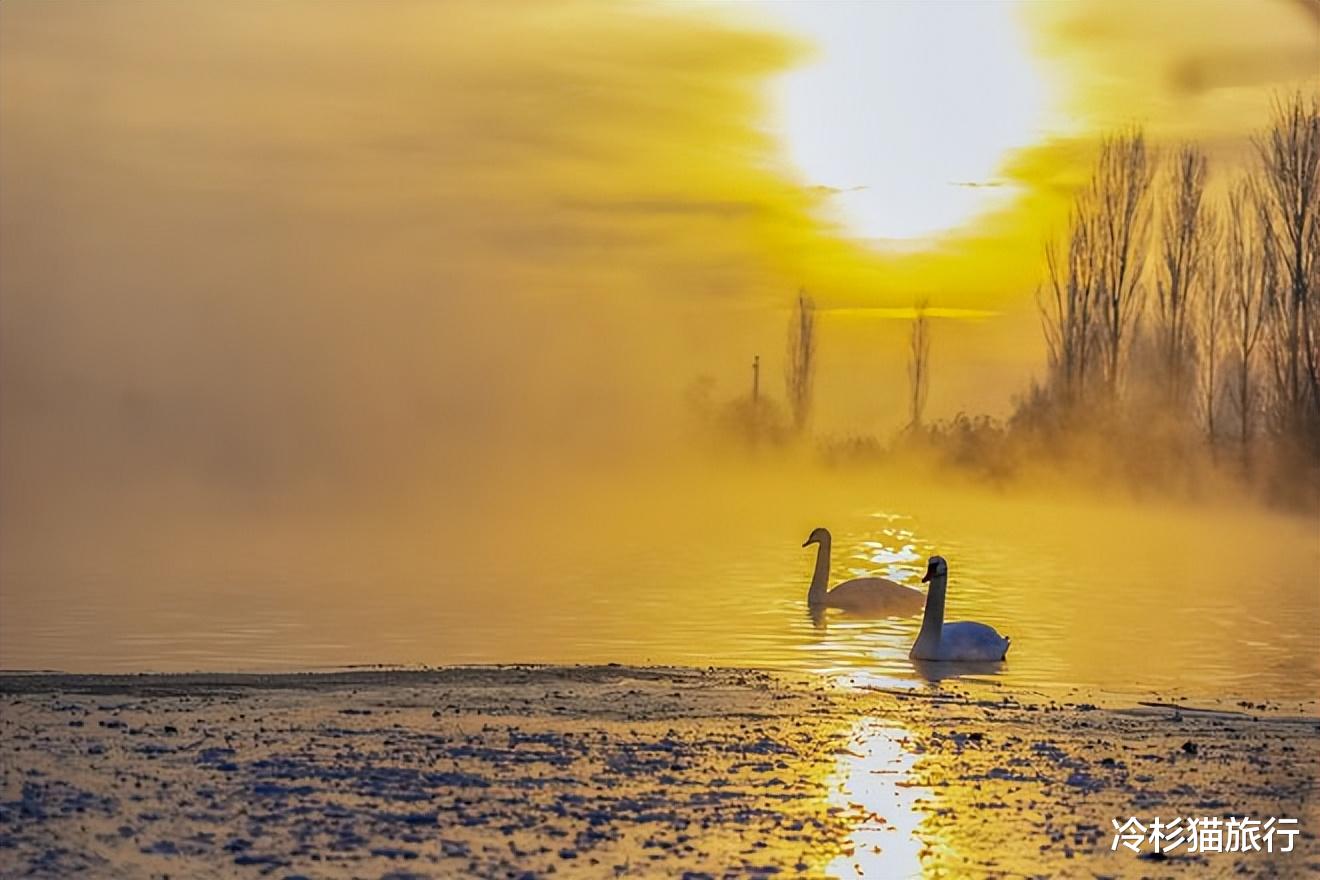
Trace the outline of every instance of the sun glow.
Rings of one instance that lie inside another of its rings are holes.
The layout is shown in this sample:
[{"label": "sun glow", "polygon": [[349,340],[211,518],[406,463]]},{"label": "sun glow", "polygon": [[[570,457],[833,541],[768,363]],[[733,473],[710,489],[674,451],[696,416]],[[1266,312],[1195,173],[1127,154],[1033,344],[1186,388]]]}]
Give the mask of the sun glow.
[{"label": "sun glow", "polygon": [[1006,158],[1014,151],[1041,142],[1050,128],[1051,95],[1039,61],[1033,56],[1015,4],[1005,2],[972,3],[775,3],[764,8],[811,44],[815,53],[776,85],[777,121],[789,160],[809,185],[826,188],[834,217],[859,238],[911,245],[958,228],[1013,199],[1017,187],[999,176]]},{"label": "sun glow", "polygon": [[839,762],[830,781],[830,802],[853,826],[843,851],[830,861],[825,870],[828,876],[844,878],[916,877],[922,874],[921,854],[923,845],[917,833],[923,816],[917,805],[918,798],[929,795],[928,790],[912,785],[909,777],[916,758],[902,744],[904,731],[888,727],[876,719],[862,719],[854,727],[848,747],[840,752]]}]

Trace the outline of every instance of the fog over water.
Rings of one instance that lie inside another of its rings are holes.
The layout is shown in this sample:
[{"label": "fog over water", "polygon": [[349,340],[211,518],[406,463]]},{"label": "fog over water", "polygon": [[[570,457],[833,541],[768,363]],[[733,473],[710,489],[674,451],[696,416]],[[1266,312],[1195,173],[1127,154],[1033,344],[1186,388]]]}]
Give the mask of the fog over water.
[{"label": "fog over water", "polygon": [[729,465],[658,473],[638,469],[541,483],[451,506],[439,498],[429,509],[325,519],[247,514],[214,521],[128,525],[107,544],[73,543],[61,564],[24,567],[21,553],[8,555],[0,658],[7,667],[89,670],[297,669],[364,663],[415,664],[535,662],[727,664],[850,672],[879,683],[917,682],[930,675],[906,659],[920,619],[856,620],[833,611],[819,623],[809,617],[804,600],[815,552],[799,546],[812,527],[826,523],[835,533],[833,580],[874,572],[916,585],[928,554],[939,552],[951,562],[949,619],[981,619],[1014,638],[1007,664],[970,671],[976,677],[1052,690],[1071,686],[1123,693],[1155,691],[1194,696],[1306,696],[1320,657],[1320,601],[1313,581],[1320,557],[1311,520],[1230,506],[1188,507],[1161,500],[1095,499],[1061,491],[994,492],[928,476],[794,467]]},{"label": "fog over water", "polygon": [[[786,311],[799,286],[818,297],[821,341],[813,426],[822,436],[861,431],[885,437],[904,422],[906,313],[918,295],[937,292],[929,416],[1005,411],[1044,356],[1033,304],[1043,226],[1063,213],[1089,145],[1081,135],[1023,151],[1008,169],[1025,201],[950,244],[884,261],[831,226],[822,193],[794,176],[774,138],[766,83],[809,54],[797,38],[677,4],[239,4],[0,4],[0,658],[0,667],[87,671],[305,668],[364,663],[588,662],[730,664],[867,672],[884,681],[920,681],[906,654],[919,620],[812,622],[804,605],[813,555],[799,545],[814,526],[834,529],[834,578],[875,571],[914,583],[929,552],[950,559],[949,617],[984,620],[1014,638],[1009,662],[985,676],[1019,685],[1298,696],[1320,673],[1320,549],[1314,519],[1264,511],[1225,495],[1194,508],[1167,498],[1044,488],[977,489],[937,471],[821,468],[807,452],[749,459],[694,442],[684,393],[707,375],[720,402],[747,392],[752,356],[761,355],[766,395],[780,397]],[[1285,4],[1241,31],[1261,45],[1297,43]],[[1240,118],[1207,100],[1167,124],[1180,135]],[[1242,152],[1245,134],[1214,129],[1217,158]],[[1101,33],[1096,49],[1145,57]]]}]

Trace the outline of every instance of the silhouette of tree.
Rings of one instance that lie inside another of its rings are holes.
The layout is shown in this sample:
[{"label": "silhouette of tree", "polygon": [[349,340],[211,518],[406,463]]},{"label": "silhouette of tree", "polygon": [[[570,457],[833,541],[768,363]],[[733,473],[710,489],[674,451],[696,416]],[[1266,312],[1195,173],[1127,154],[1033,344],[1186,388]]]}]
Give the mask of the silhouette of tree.
[{"label": "silhouette of tree", "polygon": [[1094,307],[1096,271],[1092,245],[1093,241],[1092,216],[1076,205],[1072,214],[1065,258],[1061,259],[1056,242],[1047,243],[1045,252],[1048,275],[1047,286],[1037,288],[1036,298],[1048,351],[1052,388],[1065,409],[1070,409],[1084,393],[1094,356],[1093,351],[1096,340]]},{"label": "silhouette of tree", "polygon": [[1162,375],[1160,392],[1167,407],[1180,407],[1185,403],[1188,385],[1195,366],[1191,324],[1194,301],[1207,270],[1206,263],[1214,258],[1213,248],[1208,246],[1217,233],[1214,214],[1203,198],[1207,174],[1207,159],[1197,146],[1187,145],[1179,149],[1174,157],[1162,215],[1159,276],[1156,285],[1155,341]]},{"label": "silhouette of tree", "polygon": [[817,347],[814,300],[803,290],[799,290],[789,322],[785,373],[786,389],[794,430],[799,433],[804,430],[810,415],[816,360]]},{"label": "silhouette of tree", "polygon": [[1284,431],[1300,434],[1310,431],[1320,443],[1320,303],[1320,217],[1320,97],[1304,98],[1299,92],[1286,101],[1276,102],[1274,118],[1269,128],[1255,141],[1260,171],[1257,190],[1263,209],[1260,213],[1273,255],[1277,257],[1282,290],[1274,305],[1270,348],[1277,387],[1278,419]]},{"label": "silhouette of tree", "polygon": [[1092,213],[1093,247],[1097,278],[1094,290],[1098,298],[1100,341],[1105,388],[1111,400],[1117,398],[1120,388],[1123,359],[1135,325],[1143,306],[1143,278],[1152,209],[1150,195],[1154,165],[1142,131],[1135,129],[1127,133],[1109,137],[1102,142],[1097,165],[1089,186],[1080,199],[1082,209]]},{"label": "silhouette of tree", "polygon": [[1228,215],[1223,244],[1224,281],[1229,309],[1235,373],[1234,400],[1238,417],[1238,440],[1244,469],[1248,464],[1253,412],[1256,406],[1253,385],[1255,353],[1270,310],[1274,287],[1276,261],[1269,252],[1269,244],[1259,213],[1260,205],[1248,179],[1235,181],[1228,194]]},{"label": "silhouette of tree", "polygon": [[915,308],[915,316],[910,329],[909,340],[909,361],[908,365],[909,387],[910,428],[915,429],[920,428],[928,394],[929,380],[930,330],[927,313],[929,302],[923,299]]}]

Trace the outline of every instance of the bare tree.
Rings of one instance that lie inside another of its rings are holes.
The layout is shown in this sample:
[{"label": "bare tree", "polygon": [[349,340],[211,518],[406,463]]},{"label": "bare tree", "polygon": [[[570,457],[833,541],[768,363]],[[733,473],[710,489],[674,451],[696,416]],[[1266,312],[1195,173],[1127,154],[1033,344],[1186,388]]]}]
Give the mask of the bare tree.
[{"label": "bare tree", "polygon": [[1102,143],[1096,168],[1088,188],[1081,198],[1082,210],[1092,212],[1094,237],[1092,245],[1097,272],[1095,291],[1098,302],[1100,341],[1105,386],[1110,397],[1116,397],[1119,391],[1123,358],[1143,305],[1143,277],[1151,215],[1150,192],[1154,165],[1142,131],[1135,129],[1128,133],[1106,138]]},{"label": "bare tree", "polygon": [[1300,93],[1276,104],[1273,124],[1255,141],[1261,169],[1259,189],[1267,235],[1279,263],[1282,292],[1276,303],[1271,344],[1275,369],[1282,427],[1289,431],[1304,431],[1307,422],[1320,423],[1320,333],[1317,329],[1320,293],[1317,289],[1320,254],[1320,96],[1306,100]]},{"label": "bare tree", "polygon": [[[1036,293],[1056,388],[1065,405],[1074,405],[1093,383],[1090,374],[1098,369],[1100,382],[1111,399],[1118,394],[1122,364],[1143,305],[1143,278],[1152,209],[1149,195],[1153,176],[1153,161],[1147,149],[1144,134],[1139,129],[1105,138],[1088,185],[1075,197],[1065,256],[1061,257],[1057,245],[1046,246],[1048,284]],[[1183,294],[1181,274],[1178,296]]]},{"label": "bare tree", "polygon": [[922,300],[916,305],[914,319],[910,329],[908,370],[910,390],[910,428],[920,428],[928,393],[929,380],[930,327],[927,312],[929,304],[927,300]]},{"label": "bare tree", "polygon": [[794,430],[800,433],[804,429],[810,415],[817,348],[814,300],[801,288],[797,296],[789,324],[785,376],[787,395],[792,415]]},{"label": "bare tree", "polygon": [[1087,384],[1087,374],[1092,363],[1095,338],[1094,297],[1095,273],[1090,216],[1086,211],[1074,210],[1070,225],[1065,262],[1061,261],[1057,244],[1048,243],[1045,252],[1048,275],[1047,287],[1037,289],[1037,304],[1047,345],[1053,384],[1061,402],[1068,408],[1077,401]]},{"label": "bare tree", "polygon": [[1199,350],[1199,364],[1201,375],[1202,405],[1208,443],[1213,451],[1216,441],[1216,406],[1222,381],[1221,368],[1226,329],[1230,316],[1230,299],[1220,261],[1212,259],[1204,264],[1201,295],[1196,300],[1196,333]]},{"label": "bare tree", "polygon": [[1207,172],[1207,159],[1197,146],[1187,145],[1179,149],[1173,160],[1170,181],[1161,218],[1160,269],[1157,284],[1155,341],[1159,355],[1159,367],[1163,374],[1161,390],[1167,403],[1176,406],[1184,402],[1189,378],[1194,364],[1190,320],[1193,300],[1197,294],[1206,261],[1214,258],[1206,243],[1216,235],[1213,215],[1203,201]]},{"label": "bare tree", "polygon": [[1270,311],[1275,281],[1275,262],[1260,219],[1259,204],[1247,180],[1241,179],[1233,185],[1228,194],[1228,216],[1223,240],[1224,282],[1230,318],[1231,340],[1236,378],[1234,385],[1234,401],[1238,414],[1238,439],[1244,469],[1248,465],[1252,415],[1256,405],[1253,390],[1253,367],[1257,346]]}]

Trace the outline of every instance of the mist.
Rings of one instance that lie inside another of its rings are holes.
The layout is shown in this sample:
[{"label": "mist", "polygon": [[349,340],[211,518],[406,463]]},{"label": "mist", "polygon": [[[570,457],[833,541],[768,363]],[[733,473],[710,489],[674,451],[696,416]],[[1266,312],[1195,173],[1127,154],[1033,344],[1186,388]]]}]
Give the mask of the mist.
[{"label": "mist", "polygon": [[[583,621],[618,622],[610,600],[646,619],[682,605],[688,626],[722,627],[766,597],[796,608],[802,539],[813,526],[842,524],[858,554],[868,541],[933,550],[958,539],[950,520],[902,539],[860,526],[875,511],[920,519],[959,501],[993,520],[996,501],[1030,504],[1065,487],[1103,509],[1114,501],[1108,474],[1082,489],[1047,468],[988,482],[928,450],[909,451],[907,353],[912,305],[932,294],[928,424],[966,412],[1007,418],[1048,361],[1031,292],[1040,274],[1041,224],[1060,220],[1090,155],[1075,137],[1051,140],[1016,157],[1004,173],[1027,189],[1020,205],[931,244],[931,254],[877,254],[845,235],[828,210],[829,195],[801,181],[774,139],[768,81],[809,57],[811,47],[735,16],[664,6],[563,4],[113,6],[0,5],[0,569],[5,664],[171,666],[602,658],[637,634],[622,626],[617,643],[582,636]],[[749,395],[756,356],[767,407],[785,402],[786,331],[799,290],[819,306],[811,414],[774,444],[748,444],[740,428],[693,412],[693,388],[706,388],[713,408],[736,407]],[[186,632],[238,634],[273,622],[336,633],[285,651],[270,633],[247,655],[189,646]],[[1301,566],[1316,560],[1293,519],[1253,509],[1232,521]],[[505,655],[509,632],[476,625],[516,605],[558,621]],[[1052,552],[1061,558],[1094,545],[1096,522],[1084,513]],[[1196,548],[1217,510],[1189,513],[1170,534]],[[375,614],[410,641],[361,643],[352,633]],[[830,454],[862,437],[880,461]],[[184,609],[196,630],[145,613],[152,608]],[[741,641],[724,645],[724,659],[758,662]],[[436,643],[407,628],[408,618],[435,622]],[[488,649],[452,634],[467,625],[489,638]],[[1246,497],[1226,482],[1221,507]],[[1077,456],[1092,465],[1106,455],[1098,446]],[[716,587],[733,582],[737,608]]]},{"label": "mist", "polygon": [[[461,487],[530,456],[599,457],[650,435],[662,419],[639,419],[655,410],[679,318],[673,301],[759,287],[768,273],[745,239],[766,222],[740,222],[741,239],[701,232],[727,215],[774,215],[782,183],[727,167],[754,150],[748,79],[786,56],[780,42],[660,17],[641,29],[629,10],[585,20],[578,6],[502,12],[478,6],[306,11],[302,7],[201,9],[162,4],[115,10],[5,9],[3,93],[3,380],[6,532],[43,515],[46,526],[87,515],[178,512],[176,506],[322,508]],[[646,186],[642,169],[710,141],[714,127],[730,155],[708,163],[721,182]],[[670,68],[684,56],[717,74],[698,81]],[[491,58],[469,48],[494,31],[507,50]],[[739,192],[754,185],[769,192],[767,205]]]},{"label": "mist", "polygon": [[[908,294],[873,285],[877,264],[838,242],[814,210],[823,196],[796,184],[765,129],[765,79],[807,52],[785,36],[663,7],[561,3],[537,8],[410,4],[381,9],[145,4],[129,9],[4,8],[0,149],[0,285],[0,507],[8,564],[39,568],[99,554],[147,559],[181,542],[165,535],[260,517],[279,524],[470,509],[515,487],[572,484],[606,467],[658,469],[689,458],[684,391],[709,375],[722,395],[743,393],[752,354],[764,356],[768,386],[781,389],[782,327],[793,290],[804,282],[845,306],[853,295],[828,276],[871,290],[871,304],[906,306]],[[903,321],[838,313],[824,318],[828,375],[868,374],[876,381],[823,381],[815,392],[821,421],[847,428],[901,423]],[[934,392],[948,406],[969,396],[1006,402],[1021,356],[1004,344],[1016,323],[970,320],[948,329],[975,370],[948,370]]]}]

